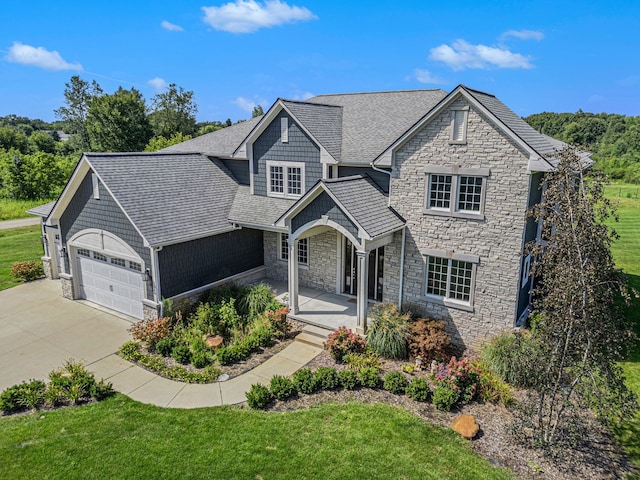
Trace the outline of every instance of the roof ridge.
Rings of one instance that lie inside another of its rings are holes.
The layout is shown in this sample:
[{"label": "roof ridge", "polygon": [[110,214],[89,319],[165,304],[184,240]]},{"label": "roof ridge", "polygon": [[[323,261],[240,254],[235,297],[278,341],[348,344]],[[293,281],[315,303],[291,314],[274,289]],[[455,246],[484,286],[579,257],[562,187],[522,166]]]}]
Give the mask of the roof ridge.
[{"label": "roof ridge", "polygon": [[329,104],[317,103],[300,100],[291,100],[282,98],[278,99],[283,102],[293,103],[298,104],[312,106],[330,107],[334,108],[338,108],[340,109],[344,107],[340,105],[333,105]]},{"label": "roof ridge", "polygon": [[434,88],[432,89],[414,89],[392,90],[387,90],[364,92],[349,92],[343,93],[323,94],[317,95],[310,98],[317,98],[331,96],[342,96],[365,95],[381,94],[396,93],[404,93],[423,92],[427,92],[444,91],[439,88]]},{"label": "roof ridge", "polygon": [[468,92],[472,92],[481,94],[489,96],[494,98],[498,98],[495,95],[487,92],[472,88],[467,86],[463,84],[460,84],[460,87],[468,91]]},{"label": "roof ridge", "polygon": [[142,156],[184,156],[189,155],[202,156],[206,156],[202,153],[198,152],[184,152],[166,151],[168,152],[160,151],[154,152],[84,152],[83,155],[87,157],[119,157]]}]

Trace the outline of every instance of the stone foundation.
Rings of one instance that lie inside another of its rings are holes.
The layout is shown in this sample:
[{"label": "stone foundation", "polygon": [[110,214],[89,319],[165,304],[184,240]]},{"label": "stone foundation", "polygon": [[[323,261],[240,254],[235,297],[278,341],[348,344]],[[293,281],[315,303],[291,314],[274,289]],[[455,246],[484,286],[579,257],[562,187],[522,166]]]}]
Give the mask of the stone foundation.
[{"label": "stone foundation", "polygon": [[52,262],[52,259],[49,257],[43,256],[45,257],[41,257],[45,278],[49,279],[53,279]]},{"label": "stone foundation", "polygon": [[149,304],[143,302],[143,319],[146,320],[153,320],[159,317],[159,308],[157,305]]},{"label": "stone foundation", "polygon": [[76,299],[73,282],[73,277],[67,274],[61,273],[60,278],[62,289],[62,293],[63,297],[72,300]]}]

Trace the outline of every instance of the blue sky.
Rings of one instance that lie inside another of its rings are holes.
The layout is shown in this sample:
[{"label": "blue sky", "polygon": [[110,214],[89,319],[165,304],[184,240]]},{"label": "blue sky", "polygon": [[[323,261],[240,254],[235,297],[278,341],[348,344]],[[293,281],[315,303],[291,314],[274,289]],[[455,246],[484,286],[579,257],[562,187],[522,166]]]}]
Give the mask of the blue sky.
[{"label": "blue sky", "polygon": [[148,99],[171,82],[195,93],[199,121],[249,118],[254,105],[270,106],[276,98],[301,99],[324,93],[436,88],[449,91],[460,83],[494,94],[521,116],[544,111],[589,111],[640,115],[640,1],[598,1],[425,1],[241,0],[123,1],[95,2],[34,0],[26,2],[2,2],[0,9],[0,116],[14,114],[54,121],[53,110],[63,104],[64,85],[75,74],[89,81],[96,79],[107,93],[134,86]]}]

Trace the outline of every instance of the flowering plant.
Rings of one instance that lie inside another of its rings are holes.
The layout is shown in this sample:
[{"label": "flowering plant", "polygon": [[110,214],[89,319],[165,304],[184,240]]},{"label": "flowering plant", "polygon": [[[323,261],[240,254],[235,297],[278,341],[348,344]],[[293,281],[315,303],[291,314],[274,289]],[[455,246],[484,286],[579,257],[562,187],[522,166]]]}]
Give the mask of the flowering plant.
[{"label": "flowering plant", "polygon": [[290,311],[289,307],[282,307],[274,312],[269,310],[265,311],[264,316],[266,320],[268,325],[277,337],[284,338],[289,331],[289,324],[287,316]]},{"label": "flowering plant", "polygon": [[458,393],[460,400],[464,402],[470,402],[476,395],[481,374],[479,369],[470,362],[468,358],[464,358],[458,361],[454,355],[447,364],[443,363],[439,363],[435,374],[435,379],[438,385],[446,387],[453,391]]},{"label": "flowering plant", "polygon": [[362,353],[365,349],[365,341],[362,337],[343,326],[342,326],[329,335],[325,345],[328,352],[336,361],[341,362],[346,354],[351,353]]}]

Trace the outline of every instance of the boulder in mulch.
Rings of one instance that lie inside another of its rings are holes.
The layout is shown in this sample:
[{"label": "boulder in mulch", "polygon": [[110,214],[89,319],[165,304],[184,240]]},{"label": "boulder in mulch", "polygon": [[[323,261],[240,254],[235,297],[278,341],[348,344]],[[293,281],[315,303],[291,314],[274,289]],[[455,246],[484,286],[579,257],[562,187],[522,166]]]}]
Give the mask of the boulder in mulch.
[{"label": "boulder in mulch", "polygon": [[451,425],[452,429],[464,437],[468,439],[473,439],[477,434],[479,430],[479,425],[475,422],[475,418],[471,415],[465,414],[459,414],[453,421]]}]

